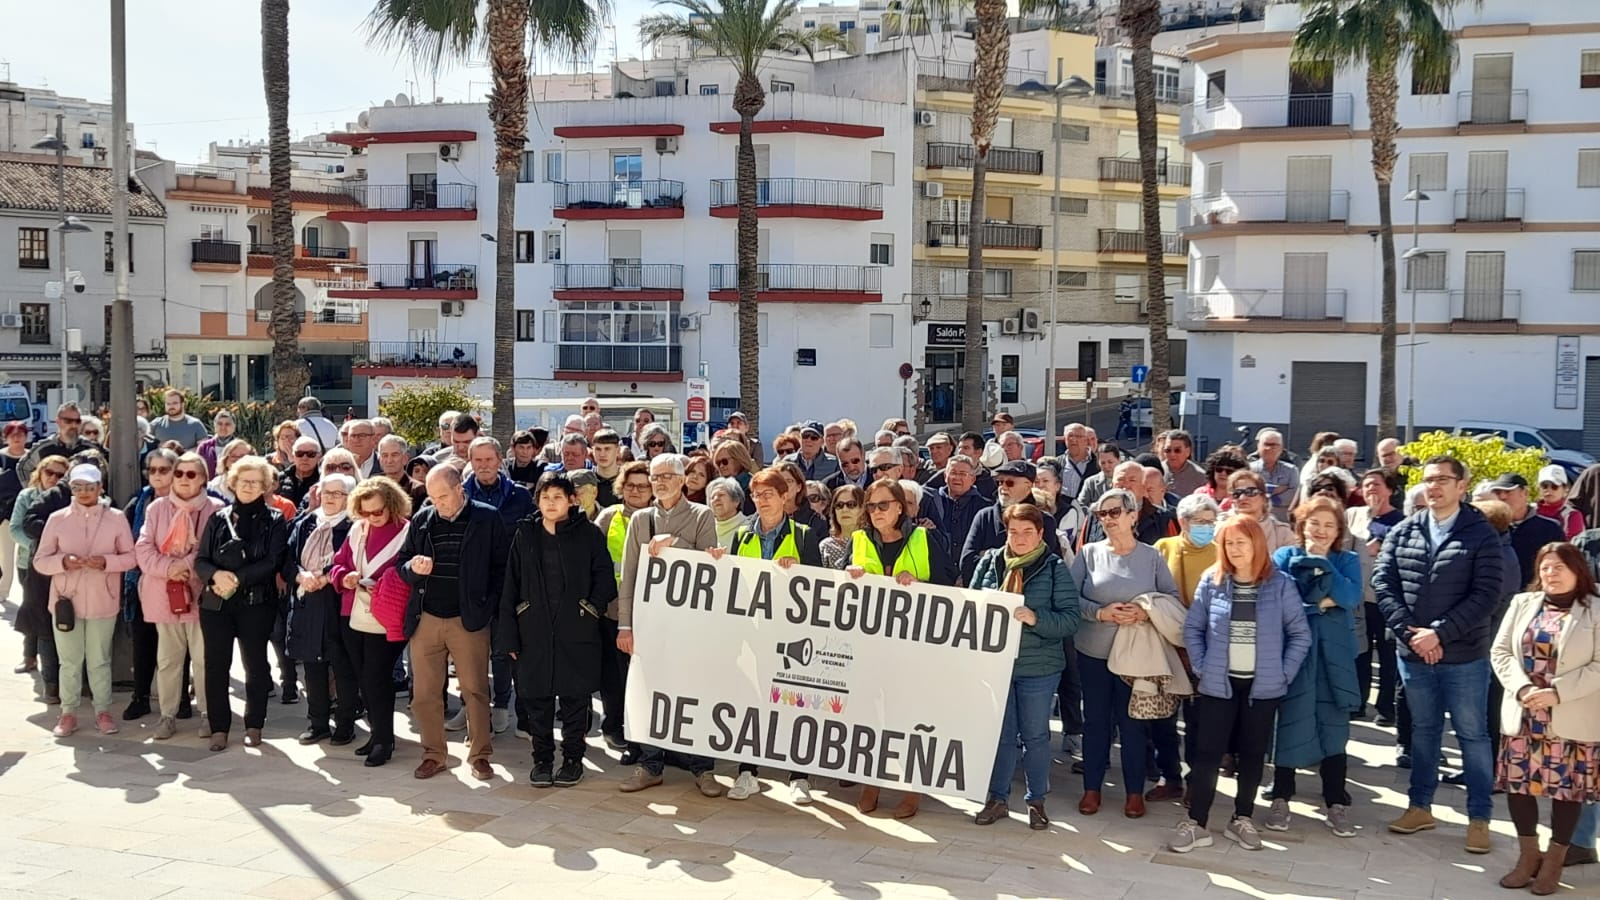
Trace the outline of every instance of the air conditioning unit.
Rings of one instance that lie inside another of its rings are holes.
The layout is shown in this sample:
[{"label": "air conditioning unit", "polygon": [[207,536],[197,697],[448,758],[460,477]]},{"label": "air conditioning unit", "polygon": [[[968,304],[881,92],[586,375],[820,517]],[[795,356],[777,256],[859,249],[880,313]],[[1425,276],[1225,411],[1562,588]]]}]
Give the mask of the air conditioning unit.
[{"label": "air conditioning unit", "polygon": [[678,152],[678,136],[666,136],[655,138],[655,149],[658,154],[668,154]]},{"label": "air conditioning unit", "polygon": [[439,146],[439,157],[441,161],[459,161],[461,158],[461,145],[458,143],[441,143]]},{"label": "air conditioning unit", "polygon": [[944,184],[936,182],[925,182],[923,185],[923,196],[928,199],[941,199],[944,195]]},{"label": "air conditioning unit", "polygon": [[160,352],[163,348],[163,340],[160,338],[153,338],[150,343],[150,352]]},{"label": "air conditioning unit", "polygon": [[699,328],[699,320],[697,316],[691,315],[679,315],[677,318],[677,327],[679,331],[697,331]]},{"label": "air conditioning unit", "polygon": [[465,303],[460,300],[447,300],[440,303],[440,315],[448,317],[459,317],[464,315]]},{"label": "air conditioning unit", "polygon": [[1019,315],[1020,329],[1023,334],[1039,334],[1042,330],[1041,313],[1035,309],[1022,309]]},{"label": "air conditioning unit", "polygon": [[23,316],[19,313],[0,313],[0,328],[19,329],[23,327]]},{"label": "air conditioning unit", "polygon": [[1017,335],[1019,331],[1020,322],[1018,318],[1013,317],[1009,317],[1001,320],[1001,333],[1004,335]]},{"label": "air conditioning unit", "polygon": [[931,127],[935,125],[937,121],[937,115],[935,111],[931,110],[921,110],[916,112],[916,124],[921,127]]}]

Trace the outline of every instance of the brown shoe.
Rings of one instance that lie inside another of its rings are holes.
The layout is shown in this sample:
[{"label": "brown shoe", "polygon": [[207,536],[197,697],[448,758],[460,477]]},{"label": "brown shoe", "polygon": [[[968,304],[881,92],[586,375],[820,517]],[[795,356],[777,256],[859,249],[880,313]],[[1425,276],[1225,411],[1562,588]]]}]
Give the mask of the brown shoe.
[{"label": "brown shoe", "polygon": [[863,786],[857,802],[857,810],[864,814],[870,814],[877,809],[880,796],[880,790],[877,786]]},{"label": "brown shoe", "polygon": [[622,793],[632,793],[659,785],[665,780],[661,774],[653,774],[641,766],[637,766],[628,778],[619,783],[618,788]]},{"label": "brown shoe", "polygon": [[1027,802],[1029,813],[1029,826],[1030,830],[1042,831],[1047,829],[1050,823],[1042,801]]},{"label": "brown shoe", "polygon": [[1578,847],[1569,846],[1563,865],[1569,867],[1594,864],[1600,861],[1600,854],[1594,848]]},{"label": "brown shoe", "polygon": [[1543,854],[1540,849],[1538,835],[1533,836],[1518,836],[1520,853],[1514,869],[1499,880],[1500,887],[1510,889],[1521,889],[1531,884],[1540,870]]},{"label": "brown shoe", "polygon": [[479,759],[472,761],[471,767],[471,771],[474,778],[481,781],[486,781],[491,780],[494,776],[493,769],[486,759]]},{"label": "brown shoe", "polygon": [[1470,853],[1477,854],[1487,854],[1492,851],[1489,820],[1473,819],[1468,824],[1465,843],[1465,850]]},{"label": "brown shoe", "polygon": [[1145,800],[1152,803],[1178,801],[1183,796],[1183,791],[1164,780],[1155,787],[1146,792],[1144,796]]},{"label": "brown shoe", "polygon": [[1563,864],[1568,850],[1568,846],[1552,842],[1544,855],[1537,875],[1530,889],[1532,894],[1543,896],[1555,893],[1560,887]]},{"label": "brown shoe", "polygon": [[1388,830],[1393,833],[1409,835],[1425,830],[1432,830],[1437,826],[1431,811],[1416,807],[1408,807],[1404,814],[1399,818],[1389,823]]},{"label": "brown shoe", "polygon": [[1009,809],[1006,801],[991,799],[985,803],[984,807],[976,815],[974,819],[975,824],[982,826],[988,826],[1008,817]]},{"label": "brown shoe", "polygon": [[262,736],[261,729],[257,728],[247,728],[245,733],[244,744],[247,747],[259,747],[262,743]]},{"label": "brown shoe", "polygon": [[1132,794],[1125,799],[1124,812],[1125,817],[1132,819],[1142,818],[1146,813],[1146,807],[1143,797],[1137,794]]},{"label": "brown shoe", "polygon": [[1078,805],[1078,810],[1080,814],[1088,816],[1097,814],[1101,806],[1101,791],[1095,791],[1086,791],[1083,795]]},{"label": "brown shoe", "polygon": [[919,810],[921,795],[917,793],[909,793],[904,795],[901,801],[893,812],[893,818],[901,820],[907,820],[915,816]]},{"label": "brown shoe", "polygon": [[221,752],[227,748],[229,736],[227,732],[215,732],[211,734],[209,748],[213,752]]},{"label": "brown shoe", "polygon": [[695,777],[695,784],[700,793],[707,798],[719,798],[727,794],[727,788],[719,782],[711,771],[705,771]]},{"label": "brown shoe", "polygon": [[416,779],[423,780],[432,778],[445,770],[445,765],[437,760],[429,759],[425,759],[414,771],[414,776]]}]

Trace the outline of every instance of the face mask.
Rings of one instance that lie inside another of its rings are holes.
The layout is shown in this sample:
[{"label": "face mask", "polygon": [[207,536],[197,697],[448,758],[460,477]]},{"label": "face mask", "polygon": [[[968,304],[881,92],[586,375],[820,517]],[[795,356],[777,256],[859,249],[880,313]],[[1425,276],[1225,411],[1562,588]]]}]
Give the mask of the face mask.
[{"label": "face mask", "polygon": [[1204,524],[1198,523],[1190,526],[1189,535],[1190,542],[1199,547],[1208,546],[1214,540],[1216,528],[1215,524]]}]

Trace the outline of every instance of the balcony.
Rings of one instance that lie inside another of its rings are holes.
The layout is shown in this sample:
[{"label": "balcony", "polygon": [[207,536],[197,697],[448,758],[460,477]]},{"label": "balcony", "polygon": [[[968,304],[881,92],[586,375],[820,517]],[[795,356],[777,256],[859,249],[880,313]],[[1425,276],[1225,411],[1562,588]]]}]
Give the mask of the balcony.
[{"label": "balcony", "polygon": [[[919,78],[929,82],[923,85],[928,90],[947,90],[970,91],[974,75],[973,63],[933,58],[917,58],[917,73]],[[1003,80],[1006,87],[1018,88],[1029,82],[1044,83],[1048,76],[1046,72],[1022,68],[1007,68]]]},{"label": "balcony", "polygon": [[1450,328],[1452,332],[1487,333],[1515,332],[1521,312],[1521,292],[1517,290],[1506,290],[1502,288],[1470,288],[1450,292]]},{"label": "balcony", "polygon": [[1251,129],[1336,129],[1341,133],[1347,133],[1352,122],[1353,98],[1347,92],[1247,97],[1223,96],[1199,99],[1184,108],[1181,125],[1181,135],[1185,137],[1215,132],[1227,132]]},{"label": "balcony", "polygon": [[328,296],[332,298],[355,299],[458,300],[477,299],[476,267],[471,265],[447,265],[423,263],[391,263],[387,264],[369,264],[355,271],[347,281],[329,289]]},{"label": "balcony", "polygon": [[[1503,189],[1495,190],[1467,189],[1454,191],[1454,217],[1458,230],[1499,230],[1492,227],[1497,223],[1512,223],[1520,230],[1524,209],[1524,189]],[[1477,223],[1485,228],[1462,227],[1466,223]]]},{"label": "balcony", "polygon": [[[1141,230],[1109,229],[1098,229],[1098,252],[1104,254],[1135,254],[1143,258],[1145,251],[1145,233]],[[1161,233],[1162,253],[1167,256],[1187,256],[1187,242],[1180,234],[1170,233]]]},{"label": "balcony", "polygon": [[[348,260],[352,259],[352,248],[342,246],[338,247],[325,245],[311,246],[296,244],[294,248],[295,259],[304,259]],[[273,243],[250,243],[248,249],[249,256],[271,256],[276,252]]]},{"label": "balcony", "polygon": [[[985,249],[1006,249],[1036,251],[1042,248],[1042,226],[993,223],[987,223],[982,226],[981,240]],[[970,226],[968,222],[932,221],[927,223],[927,233],[926,242],[929,247],[946,247],[963,248],[969,246]]]},{"label": "balcony", "polygon": [[1192,197],[1179,201],[1177,219],[1181,230],[1208,228],[1226,229],[1229,233],[1254,229],[1233,226],[1266,225],[1262,232],[1339,232],[1348,219],[1350,195],[1348,191],[1248,192],[1225,192],[1219,197]]},{"label": "balcony", "polygon": [[1346,310],[1346,292],[1342,290],[1301,291],[1226,289],[1179,294],[1174,300],[1178,326],[1189,330],[1259,332],[1337,331],[1343,329]]},{"label": "balcony", "polygon": [[463,221],[476,219],[476,186],[467,184],[441,184],[431,182],[417,185],[405,184],[376,185],[361,183],[347,184],[343,190],[361,205],[361,209],[329,211],[328,218],[335,221],[356,222],[401,221]]},{"label": "balcony", "polygon": [[[988,154],[988,172],[1038,176],[1042,174],[1043,151],[1009,147],[991,147]],[[973,145],[961,143],[930,142],[927,146],[927,169],[947,168],[971,169],[975,161],[976,150]]]},{"label": "balcony", "polygon": [[476,344],[429,341],[398,341],[394,342],[357,342],[352,349],[352,372],[368,377],[477,378]]},{"label": "balcony", "polygon": [[236,272],[241,268],[243,262],[241,243],[237,241],[193,240],[191,244],[191,268],[200,271],[213,271]]},{"label": "balcony", "polygon": [[[1127,82],[1116,80],[1096,79],[1095,92],[1097,97],[1103,98],[1103,105],[1125,106],[1131,108],[1135,102],[1134,86],[1131,81]],[[1183,105],[1193,102],[1193,88],[1179,87],[1158,83],[1156,87],[1156,100],[1158,105]]]},{"label": "balcony", "polygon": [[582,375],[610,375],[639,376],[630,380],[651,381],[675,381],[682,377],[682,347],[676,344],[613,344],[559,343],[557,347],[556,378],[567,378]]},{"label": "balcony", "polygon": [[[876,266],[775,264],[757,265],[757,284],[760,302],[832,302],[855,303],[881,302],[882,296],[882,268]],[[712,264],[710,268],[710,299],[725,301],[738,300],[738,264]]]},{"label": "balcony", "polygon": [[567,182],[554,184],[553,210],[556,218],[579,220],[683,218],[683,183],[678,181],[651,180],[637,181]]},{"label": "balcony", "polygon": [[1464,91],[1457,94],[1457,126],[1498,126],[1515,125],[1521,128],[1527,122],[1528,91],[1523,89],[1491,91]]},{"label": "balcony", "polygon": [[[1099,161],[1099,180],[1105,182],[1142,183],[1142,174],[1139,160],[1127,158],[1109,158],[1101,157]],[[1182,163],[1165,162],[1157,164],[1157,182],[1161,185],[1190,186],[1191,182],[1191,165]]]},{"label": "balcony", "polygon": [[[882,219],[882,185],[876,183],[785,178],[773,179],[758,179],[757,198],[761,218],[791,217],[861,221]],[[737,181],[729,179],[711,180],[710,214],[716,217],[730,218],[738,216]]]},{"label": "balcony", "polygon": [[556,300],[603,300],[618,299],[641,300],[682,300],[682,266],[675,264],[559,264],[554,266],[553,294]]}]

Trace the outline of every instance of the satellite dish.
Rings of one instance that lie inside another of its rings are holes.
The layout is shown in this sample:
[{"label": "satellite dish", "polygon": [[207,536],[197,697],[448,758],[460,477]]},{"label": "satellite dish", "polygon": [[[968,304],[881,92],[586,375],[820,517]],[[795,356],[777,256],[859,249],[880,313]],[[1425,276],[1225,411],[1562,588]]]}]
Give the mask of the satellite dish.
[{"label": "satellite dish", "polygon": [[386,108],[392,107],[395,105],[393,101],[385,99],[383,106]]},{"label": "satellite dish", "polygon": [[369,113],[366,111],[362,111],[358,116],[357,122],[358,126],[364,129],[368,127],[369,121]]},{"label": "satellite dish", "polygon": [[395,106],[409,106],[411,101],[408,96],[404,93],[398,93],[395,98]]}]

